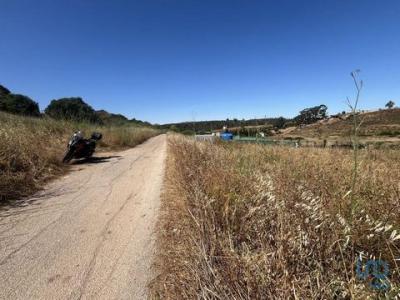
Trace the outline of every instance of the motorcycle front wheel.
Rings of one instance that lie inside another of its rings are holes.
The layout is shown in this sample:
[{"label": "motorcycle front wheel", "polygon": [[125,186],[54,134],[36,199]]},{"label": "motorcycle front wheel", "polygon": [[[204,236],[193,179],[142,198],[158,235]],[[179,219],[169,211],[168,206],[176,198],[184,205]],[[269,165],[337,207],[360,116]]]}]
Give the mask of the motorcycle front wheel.
[{"label": "motorcycle front wheel", "polygon": [[63,163],[67,163],[71,161],[74,155],[74,150],[72,149],[68,149],[66,152],[62,161]]}]

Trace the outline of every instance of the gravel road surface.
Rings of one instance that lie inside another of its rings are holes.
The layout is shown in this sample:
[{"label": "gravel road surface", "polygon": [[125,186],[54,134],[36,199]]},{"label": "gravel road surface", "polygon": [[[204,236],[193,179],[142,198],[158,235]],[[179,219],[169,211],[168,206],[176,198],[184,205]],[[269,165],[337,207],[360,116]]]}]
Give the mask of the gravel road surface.
[{"label": "gravel road surface", "polygon": [[93,160],[72,166],[73,171],[48,185],[44,191],[39,193],[30,199],[18,202],[15,206],[0,208],[0,299],[146,299],[146,283],[151,277],[150,267],[154,250],[154,230],[158,212],[166,152],[166,135],[159,135],[132,149],[108,155],[101,153]]}]

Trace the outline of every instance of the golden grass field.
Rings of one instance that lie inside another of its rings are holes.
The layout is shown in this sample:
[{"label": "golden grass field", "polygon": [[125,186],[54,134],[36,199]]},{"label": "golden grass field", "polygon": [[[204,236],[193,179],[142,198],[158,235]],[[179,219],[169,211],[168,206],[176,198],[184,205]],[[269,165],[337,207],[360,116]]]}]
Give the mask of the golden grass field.
[{"label": "golden grass field", "polygon": [[18,116],[0,112],[0,201],[9,200],[28,195],[39,189],[46,180],[60,174],[66,170],[66,166],[61,163],[70,136],[77,130],[82,130],[87,137],[94,131],[99,131],[103,133],[103,139],[100,143],[100,148],[119,149],[134,146],[157,134],[156,130],[145,127],[124,126],[114,127],[103,127],[82,123],[76,123],[64,121],[58,121],[48,118],[33,118]]},{"label": "golden grass field", "polygon": [[[359,173],[353,193],[349,192],[352,185],[353,159],[351,150],[345,149],[273,147],[230,143],[213,144],[176,136],[169,136],[166,182],[159,224],[159,250],[155,267],[158,275],[150,285],[151,297],[156,299],[393,299],[400,294],[400,153],[396,150],[383,150],[363,149],[359,151]],[[365,279],[357,278],[356,263],[361,258],[361,266],[369,259],[381,259],[388,263],[391,272],[380,281],[371,276]],[[385,283],[388,289],[375,289],[371,284]]]}]

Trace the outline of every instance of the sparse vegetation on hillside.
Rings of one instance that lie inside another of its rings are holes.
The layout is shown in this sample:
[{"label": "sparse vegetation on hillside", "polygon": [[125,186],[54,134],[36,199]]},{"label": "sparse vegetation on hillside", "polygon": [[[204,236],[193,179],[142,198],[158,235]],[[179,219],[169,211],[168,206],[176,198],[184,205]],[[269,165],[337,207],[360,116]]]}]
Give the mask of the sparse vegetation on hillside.
[{"label": "sparse vegetation on hillside", "polygon": [[[159,275],[151,284],[152,298],[172,299],[366,299],[380,298],[392,299],[399,293],[400,275],[399,261],[400,253],[400,186],[400,155],[398,151],[388,150],[360,150],[358,175],[353,196],[357,201],[357,208],[351,209],[352,202],[348,195],[352,186],[353,162],[352,151],[344,149],[298,148],[265,147],[256,145],[241,145],[229,143],[215,144],[196,142],[190,139],[171,137],[169,143],[169,157],[161,220],[159,241],[160,245],[158,265]],[[388,276],[377,279],[372,276],[361,279],[356,274],[357,262],[361,257],[364,264],[367,259],[379,259],[387,262],[390,269]],[[379,283],[387,284],[388,289],[375,289],[370,286]]]},{"label": "sparse vegetation on hillside", "polygon": [[158,131],[148,127],[127,126],[119,127],[104,127],[87,123],[79,123],[67,121],[59,121],[49,118],[34,118],[18,116],[0,112],[0,201],[9,200],[30,194],[38,189],[48,179],[63,172],[66,168],[61,162],[69,138],[75,130],[82,130],[87,136],[93,131],[99,131],[103,133],[103,139],[99,146],[118,149],[134,146],[157,134]]},{"label": "sparse vegetation on hillside", "polygon": [[[362,137],[383,135],[383,132],[388,132],[400,130],[400,109],[396,108],[371,112],[359,113],[363,121],[362,125],[359,130],[359,135]],[[342,136],[349,137],[352,131],[353,119],[349,113],[341,117],[319,122],[315,124],[312,124],[302,128],[297,128],[291,132],[291,134],[298,135],[305,137],[317,137]]]}]

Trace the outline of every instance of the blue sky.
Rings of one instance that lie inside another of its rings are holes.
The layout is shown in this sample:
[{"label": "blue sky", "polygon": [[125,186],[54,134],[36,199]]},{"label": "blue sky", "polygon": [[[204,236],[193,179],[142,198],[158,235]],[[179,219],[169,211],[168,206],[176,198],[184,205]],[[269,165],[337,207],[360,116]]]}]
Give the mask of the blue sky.
[{"label": "blue sky", "polygon": [[96,109],[103,109],[156,123],[233,118],[248,118],[268,116],[295,116],[302,108],[325,103],[331,113],[346,110],[345,98],[355,93],[349,72],[359,67],[365,85],[360,106],[365,109],[381,108],[391,98],[400,105],[400,1],[343,1],[335,0],[307,1],[165,0],[121,1],[68,0],[62,1],[0,0],[0,83],[15,92],[29,95],[44,109],[51,99],[67,96],[80,96]]}]

